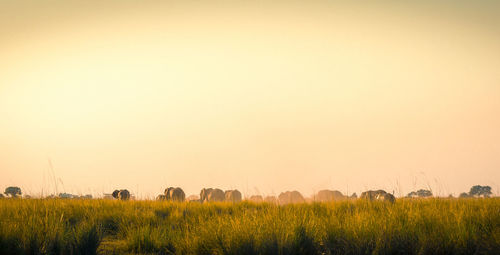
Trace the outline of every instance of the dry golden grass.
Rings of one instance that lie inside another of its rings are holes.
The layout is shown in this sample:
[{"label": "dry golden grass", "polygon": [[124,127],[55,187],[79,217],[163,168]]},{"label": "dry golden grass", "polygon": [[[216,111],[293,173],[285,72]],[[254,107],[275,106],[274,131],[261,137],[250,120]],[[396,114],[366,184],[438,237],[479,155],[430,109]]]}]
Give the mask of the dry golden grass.
[{"label": "dry golden grass", "polygon": [[484,199],[400,199],[394,204],[359,200],[333,203],[318,203],[280,206],[264,203],[258,204],[245,202],[236,204],[222,203],[206,204],[145,201],[71,200],[56,199],[40,200],[0,199],[0,254],[180,254],[496,254],[500,251],[500,198]]}]

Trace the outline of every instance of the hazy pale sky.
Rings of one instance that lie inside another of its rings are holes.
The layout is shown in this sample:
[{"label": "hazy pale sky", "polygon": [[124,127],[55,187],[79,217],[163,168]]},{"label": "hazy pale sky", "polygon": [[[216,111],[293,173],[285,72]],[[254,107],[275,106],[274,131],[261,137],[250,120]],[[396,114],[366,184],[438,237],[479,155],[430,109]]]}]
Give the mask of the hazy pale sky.
[{"label": "hazy pale sky", "polygon": [[415,189],[431,187],[436,195],[458,194],[476,184],[490,185],[496,193],[500,184],[500,6],[493,1],[423,1],[417,4],[400,1],[371,1],[358,5],[329,1],[151,1],[0,1],[0,189],[16,184],[29,194],[60,192],[103,194],[117,188],[127,188],[140,197],[152,197],[168,186],[181,186],[189,196],[204,187],[237,188],[245,194],[277,194],[281,191],[297,189],[307,196],[321,189],[335,189],[348,193],[380,188],[403,195]]}]

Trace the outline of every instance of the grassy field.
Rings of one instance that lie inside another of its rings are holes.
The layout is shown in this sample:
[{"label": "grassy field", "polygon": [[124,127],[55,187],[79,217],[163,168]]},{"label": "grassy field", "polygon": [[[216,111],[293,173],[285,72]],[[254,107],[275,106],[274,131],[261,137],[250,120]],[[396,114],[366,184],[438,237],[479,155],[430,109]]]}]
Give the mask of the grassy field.
[{"label": "grassy field", "polygon": [[0,199],[0,254],[225,254],[497,254],[500,250],[500,199],[486,199],[453,199],[399,200],[394,204],[379,202],[356,201],[278,206],[264,203],[258,204],[244,202],[237,204],[218,203],[214,204],[179,203],[148,201],[70,200],[55,199],[41,200]]}]

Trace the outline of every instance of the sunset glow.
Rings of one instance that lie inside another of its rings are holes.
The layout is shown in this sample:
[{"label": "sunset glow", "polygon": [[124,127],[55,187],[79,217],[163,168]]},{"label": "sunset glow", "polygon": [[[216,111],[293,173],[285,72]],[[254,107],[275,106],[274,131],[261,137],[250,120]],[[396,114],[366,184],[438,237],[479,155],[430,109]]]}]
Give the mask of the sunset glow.
[{"label": "sunset glow", "polygon": [[182,186],[188,195],[197,194],[202,187],[238,188],[246,196],[254,194],[274,194],[295,188],[307,196],[320,189],[336,189],[348,194],[378,187],[402,196],[417,188],[431,188],[435,195],[457,194],[476,184],[490,185],[497,195],[500,182],[500,28],[499,4],[487,1],[458,2],[452,7],[443,3],[401,3],[397,5],[350,4],[326,1],[267,2],[224,1],[208,4],[180,1],[148,1],[140,4],[132,1],[26,1],[1,1],[0,7],[0,189],[16,184],[33,195],[62,191],[100,196],[118,187],[126,187],[139,197],[154,197],[168,186]]}]

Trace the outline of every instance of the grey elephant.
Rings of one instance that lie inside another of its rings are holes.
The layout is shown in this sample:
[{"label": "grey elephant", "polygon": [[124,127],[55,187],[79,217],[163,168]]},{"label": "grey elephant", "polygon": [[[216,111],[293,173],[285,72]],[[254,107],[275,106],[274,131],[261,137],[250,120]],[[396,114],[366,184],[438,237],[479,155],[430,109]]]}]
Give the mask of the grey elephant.
[{"label": "grey elephant", "polygon": [[129,200],[131,196],[130,193],[127,189],[123,189],[122,191],[121,189],[118,195],[119,199],[124,201]]},{"label": "grey elephant", "polygon": [[200,193],[200,202],[221,202],[225,200],[225,195],[223,191],[219,189],[215,188],[203,188]]},{"label": "grey elephant", "polygon": [[346,198],[340,191],[334,190],[321,190],[316,194],[315,199],[315,201],[322,202],[338,201],[345,200]]},{"label": "grey elephant", "polygon": [[4,193],[8,196],[12,198],[16,198],[21,196],[22,195],[21,188],[13,186],[11,186],[6,188]]},{"label": "grey elephant", "polygon": [[376,200],[383,201],[387,201],[391,203],[395,203],[395,199],[394,195],[390,194],[391,193],[388,193],[384,194],[380,194],[376,196]]},{"label": "grey elephant", "polygon": [[259,203],[263,202],[263,197],[260,195],[252,195],[249,199],[249,201],[256,202],[254,203]]},{"label": "grey elephant", "polygon": [[305,201],[304,197],[302,196],[300,192],[296,191],[285,191],[287,192],[283,192],[278,196],[279,204],[282,205],[293,203],[304,203]]},{"label": "grey elephant", "polygon": [[118,199],[118,197],[120,190],[114,190],[111,195],[112,195],[113,198]]},{"label": "grey elephant", "polygon": [[166,200],[166,196],[163,194],[159,194],[156,198],[157,201],[161,201]]},{"label": "grey elephant", "polygon": [[377,195],[382,194],[388,193],[383,190],[370,190],[368,191],[362,192],[360,196],[361,199],[366,199],[371,201],[375,200]]},{"label": "grey elephant", "polygon": [[361,199],[366,199],[370,201],[376,201],[374,200],[384,201],[388,201],[392,203],[396,202],[395,201],[395,197],[391,194],[383,190],[378,190],[372,191],[374,190],[370,190],[362,193],[360,196]]},{"label": "grey elephant", "polygon": [[120,189],[122,190],[117,190],[113,191],[112,195],[115,199],[119,199],[125,201],[130,199],[130,192],[126,189]]},{"label": "grey elephant", "polygon": [[237,202],[241,202],[242,199],[242,195],[240,191],[236,190],[228,190],[226,191],[225,192],[225,201],[230,202],[236,203]]},{"label": "grey elephant", "polygon": [[181,202],[185,201],[185,194],[183,190],[181,188],[177,187],[170,187],[166,189],[165,189],[164,193],[166,201],[167,200],[172,201]]}]

